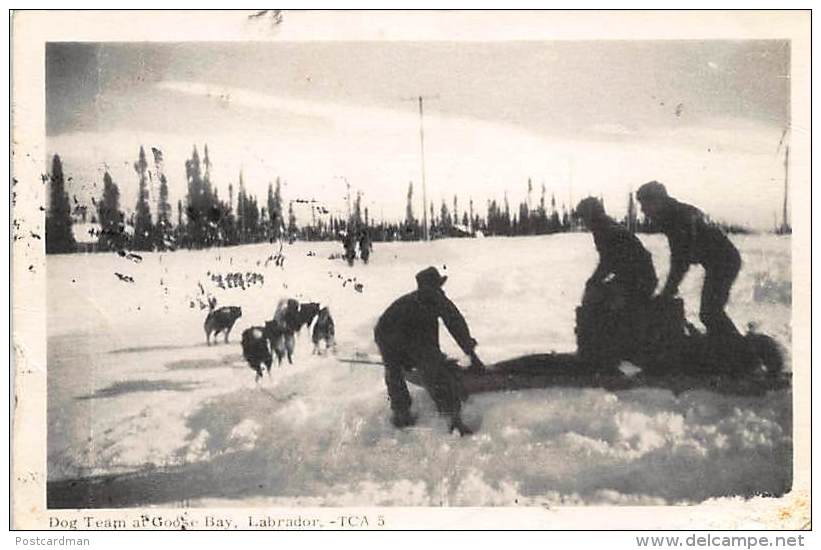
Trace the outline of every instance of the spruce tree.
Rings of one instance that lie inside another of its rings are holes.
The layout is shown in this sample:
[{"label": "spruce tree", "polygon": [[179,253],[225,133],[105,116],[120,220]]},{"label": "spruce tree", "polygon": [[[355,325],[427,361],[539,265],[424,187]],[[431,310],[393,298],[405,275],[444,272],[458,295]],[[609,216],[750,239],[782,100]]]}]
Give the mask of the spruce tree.
[{"label": "spruce tree", "polygon": [[177,206],[177,224],[173,232],[175,236],[175,241],[177,246],[183,246],[190,247],[185,226],[183,223],[183,204],[181,199],[178,199]]},{"label": "spruce tree", "polygon": [[99,240],[100,247],[104,250],[116,250],[120,249],[125,245],[124,238],[125,237],[123,224],[124,216],[120,209],[119,199],[120,195],[118,187],[113,181],[108,171],[105,171],[103,179],[103,194],[101,199],[97,205],[97,212],[101,230],[101,234]]},{"label": "spruce tree", "polygon": [[168,186],[166,176],[161,173],[159,177],[160,181],[158,205],[157,225],[156,230],[158,247],[164,248],[172,230],[171,213],[171,206],[168,201]]},{"label": "spruce tree", "polygon": [[204,191],[201,174],[201,169],[199,155],[196,147],[194,145],[191,158],[185,161],[187,185],[188,190],[186,210],[187,222],[187,232],[192,246],[198,248],[204,246],[205,242],[205,237],[203,229],[204,221]]},{"label": "spruce tree", "polygon": [[547,232],[548,227],[548,223],[545,202],[545,196],[546,190],[544,184],[542,184],[541,189],[541,193],[539,205],[537,214],[536,233],[539,234],[543,234]]},{"label": "spruce tree", "polygon": [[210,179],[210,175],[212,164],[209,155],[209,149],[205,143],[202,164],[203,169],[202,178],[203,198],[202,211],[204,219],[203,228],[206,242],[206,246],[212,246],[220,243],[221,239],[220,233],[220,229],[222,225],[222,206],[219,200],[217,189],[213,185]]},{"label": "spruce tree", "polygon": [[528,206],[527,202],[522,202],[524,203],[520,203],[518,219],[518,234],[525,235],[529,234],[530,231]]},{"label": "spruce tree", "polygon": [[133,238],[132,247],[137,250],[152,250],[152,244],[151,239],[153,231],[149,203],[148,190],[147,163],[144,149],[141,145],[139,153],[138,161],[134,164],[134,168],[138,175],[139,179],[138,197],[135,209],[134,236]]},{"label": "spruce tree", "polygon": [[244,180],[242,171],[239,172],[239,188],[237,198],[237,224],[238,242],[243,244],[248,242],[248,208],[247,197],[245,189]]},{"label": "spruce tree", "polygon": [[551,211],[549,228],[549,232],[558,232],[561,228],[561,221],[557,210],[556,203],[555,195],[554,192],[551,196]]},{"label": "spruce tree", "polygon": [[267,214],[269,218],[268,223],[270,231],[270,236],[274,238],[275,218],[275,213],[276,207],[274,194],[273,187],[272,183],[269,182],[267,193]]},{"label": "spruce tree", "polygon": [[443,230],[443,233],[447,234],[452,226],[451,218],[446,202],[443,200],[441,204],[440,211],[440,224]]},{"label": "spruce tree", "polygon": [[487,230],[491,235],[495,235],[496,227],[496,204],[495,200],[488,200],[486,225]]},{"label": "spruce tree", "polygon": [[511,220],[509,204],[507,193],[506,191],[504,194],[504,207],[502,215],[502,220],[503,234],[508,235],[510,234],[511,226]]},{"label": "spruce tree", "polygon": [[49,207],[46,219],[46,254],[74,252],[76,249],[76,243],[72,231],[71,209],[68,195],[65,190],[64,174],[60,157],[55,154],[52,160],[52,168],[50,176],[50,196]]},{"label": "spruce tree", "polygon": [[204,147],[203,159],[202,163],[203,171],[202,177],[204,194],[210,200],[213,196],[213,191],[210,176],[210,170],[212,165],[209,156],[209,151],[206,143]]},{"label": "spruce tree", "polygon": [[159,149],[152,147],[152,151],[154,158],[154,166],[155,172],[160,183],[158,192],[157,211],[157,224],[163,229],[162,236],[167,235],[170,230],[172,223],[172,210],[168,200],[169,195],[167,179],[164,172],[164,162],[162,153]]},{"label": "spruce tree", "polygon": [[168,181],[165,176],[165,170],[162,153],[158,148],[152,146],[151,150],[154,154],[154,171],[160,181],[160,187],[157,200],[157,224],[154,228],[154,246],[160,250],[164,250],[168,247],[172,232],[171,223],[171,206],[168,201]]},{"label": "spruce tree", "polygon": [[247,209],[248,219],[247,217],[249,238],[250,242],[259,242],[261,239],[259,223],[260,221],[260,211],[258,205],[257,198],[253,195],[249,200]]},{"label": "spruce tree", "polygon": [[297,231],[296,219],[293,207],[293,201],[289,201],[288,218],[288,233],[289,239],[295,238]]},{"label": "spruce tree", "polygon": [[281,237],[284,226],[284,221],[282,213],[281,179],[277,176],[276,181],[276,185],[272,205],[269,209],[269,215],[271,219],[274,238],[278,239]]}]

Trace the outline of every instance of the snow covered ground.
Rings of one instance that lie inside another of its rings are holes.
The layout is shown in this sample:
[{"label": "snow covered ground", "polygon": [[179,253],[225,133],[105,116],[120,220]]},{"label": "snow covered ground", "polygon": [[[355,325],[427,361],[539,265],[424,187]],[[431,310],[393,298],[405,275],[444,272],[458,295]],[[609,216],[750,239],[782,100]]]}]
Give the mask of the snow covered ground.
[{"label": "snow covered ground", "polygon": [[[487,363],[533,352],[574,350],[574,309],[597,258],[589,233],[543,237],[446,240],[429,243],[376,243],[371,264],[350,266],[328,257],[342,248],[336,243],[298,243],[285,247],[284,267],[266,261],[274,250],[267,244],[215,250],[144,254],[140,263],[111,254],[48,257],[48,480],[56,481],[107,474],[128,474],[116,505],[248,506],[286,504],[323,505],[410,505],[649,504],[698,502],[717,497],[785,493],[792,483],[791,393],[784,391],[757,398],[690,392],[677,397],[665,390],[643,389],[612,393],[601,390],[559,388],[472,396],[463,417],[478,433],[465,439],[449,433],[423,390],[410,386],[420,423],[412,429],[397,431],[391,425],[381,367],[343,362],[342,357],[378,356],[371,334],[376,318],[393,299],[414,288],[414,273],[431,264],[449,275],[446,291],[462,310],[480,344],[478,352]],[[782,236],[734,237],[745,261],[728,310],[740,328],[753,321],[790,351],[790,240]],[[295,364],[278,369],[258,387],[240,352],[241,330],[269,319],[282,296],[329,305],[337,324],[338,354],[313,356],[307,332],[298,339]],[[198,282],[223,305],[240,305],[243,311],[229,343],[206,347]],[[701,270],[693,269],[681,288],[691,320],[696,321]],[[257,273],[265,277],[243,288],[218,288],[212,274]],[[661,281],[666,274],[667,246],[662,236],[642,237],[652,252]],[[444,348],[455,357],[461,354],[442,328]]]}]

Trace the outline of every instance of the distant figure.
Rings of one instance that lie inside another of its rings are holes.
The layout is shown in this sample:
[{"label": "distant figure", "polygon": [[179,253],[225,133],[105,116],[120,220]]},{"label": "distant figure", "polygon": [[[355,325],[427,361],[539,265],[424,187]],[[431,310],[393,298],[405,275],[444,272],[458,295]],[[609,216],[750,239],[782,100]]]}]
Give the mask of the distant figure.
[{"label": "distant figure", "polygon": [[320,310],[313,328],[312,335],[312,339],[314,346],[313,354],[319,354],[319,343],[324,341],[326,350],[335,346],[335,324],[328,307],[325,307]]},{"label": "distant figure", "polygon": [[353,266],[356,255],[356,240],[354,234],[351,232],[346,232],[343,236],[343,247],[345,252],[344,256],[349,266]]},{"label": "distant figure", "polygon": [[451,431],[457,429],[462,436],[473,432],[463,424],[460,414],[463,394],[457,366],[448,360],[439,347],[439,317],[462,349],[471,359],[471,368],[482,369],[484,365],[475,353],[476,340],[471,337],[466,321],[455,305],[447,298],[441,287],[447,278],[440,275],[434,267],[429,267],[416,275],[418,289],[397,299],[380,317],[374,331],[374,335],[385,365],[385,380],[393,414],[392,419],[393,425],[399,428],[413,425],[416,419],[410,412],[411,400],[406,383],[404,370],[417,370],[421,372],[425,386],[440,412],[449,416]]},{"label": "distant figure", "polygon": [[595,246],[599,255],[599,262],[595,270],[586,283],[584,302],[596,302],[602,299],[610,301],[611,305],[624,306],[633,306],[648,302],[652,295],[658,282],[653,265],[651,255],[636,236],[607,216],[603,206],[597,198],[589,197],[582,200],[576,208],[576,212],[593,235]]},{"label": "distant figure", "polygon": [[234,306],[222,307],[215,310],[216,300],[209,300],[210,310],[204,322],[204,329],[206,334],[207,344],[210,345],[210,336],[212,332],[215,337],[222,331],[224,334],[224,342],[228,343],[230,333],[237,319],[242,316],[242,311],[240,307]]},{"label": "distant figure", "polygon": [[703,266],[705,274],[701,297],[700,318],[710,336],[727,336],[740,337],[740,333],[724,310],[733,284],[741,268],[741,258],[737,249],[720,229],[707,221],[701,211],[690,205],[679,202],[668,195],[664,185],[654,180],[641,186],[636,195],[646,216],[650,218],[668,238],[670,250],[670,271],[660,296],[671,297],[676,295],[680,285],[691,264],[699,264]]},{"label": "distant figure", "polygon": [[369,233],[367,229],[363,229],[360,235],[359,242],[360,256],[364,263],[367,264],[373,247],[371,239]]},{"label": "distant figure", "polygon": [[251,368],[256,373],[255,382],[259,382],[263,377],[263,366],[268,370],[269,379],[272,363],[272,358],[266,333],[266,329],[259,327],[251,327],[243,331],[241,341],[242,345],[243,355]]}]

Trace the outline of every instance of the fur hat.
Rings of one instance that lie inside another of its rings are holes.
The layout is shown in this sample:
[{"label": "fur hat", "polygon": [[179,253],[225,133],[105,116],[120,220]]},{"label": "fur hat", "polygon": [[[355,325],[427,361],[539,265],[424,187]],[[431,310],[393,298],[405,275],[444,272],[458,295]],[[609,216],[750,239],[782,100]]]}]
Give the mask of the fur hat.
[{"label": "fur hat", "polygon": [[575,210],[576,217],[588,218],[592,219],[606,216],[604,208],[600,201],[593,197],[588,197],[581,200]]},{"label": "fur hat", "polygon": [[416,278],[417,284],[419,288],[427,287],[438,288],[442,286],[447,279],[447,276],[441,276],[435,267],[431,266],[417,273]]},{"label": "fur hat", "polygon": [[669,196],[664,185],[656,181],[652,181],[642,185],[636,192],[636,199],[641,202],[650,199],[664,199],[669,198]]}]

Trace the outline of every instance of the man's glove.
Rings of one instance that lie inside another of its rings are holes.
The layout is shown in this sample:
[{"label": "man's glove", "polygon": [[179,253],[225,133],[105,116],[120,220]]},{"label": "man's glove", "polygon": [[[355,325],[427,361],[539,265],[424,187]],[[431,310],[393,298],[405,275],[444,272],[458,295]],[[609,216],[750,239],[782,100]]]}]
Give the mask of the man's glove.
[{"label": "man's glove", "polygon": [[482,372],[485,370],[485,366],[481,359],[477,356],[475,352],[471,352],[470,355],[471,364],[468,370],[472,372]]}]

